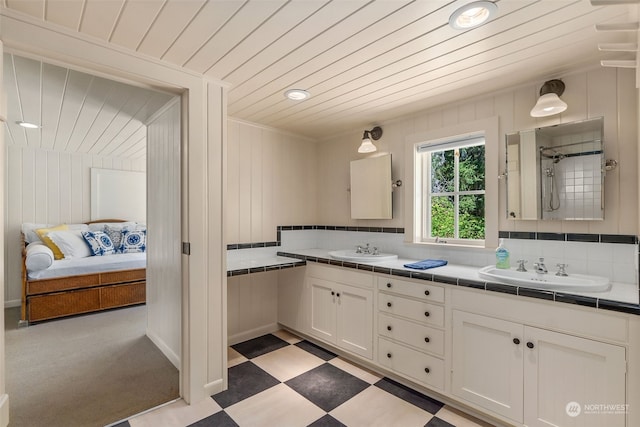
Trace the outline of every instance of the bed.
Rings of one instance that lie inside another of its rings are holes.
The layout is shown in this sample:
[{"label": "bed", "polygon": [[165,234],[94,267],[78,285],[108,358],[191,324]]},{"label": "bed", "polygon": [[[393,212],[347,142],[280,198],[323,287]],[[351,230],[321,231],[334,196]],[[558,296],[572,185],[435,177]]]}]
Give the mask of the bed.
[{"label": "bed", "polygon": [[[27,325],[36,322],[68,316],[145,303],[146,299],[146,226],[121,220],[107,219],[85,223],[54,226],[47,224],[22,224],[22,292],[21,325]],[[104,253],[103,242],[110,240],[114,248],[113,252]],[[121,253],[126,236],[130,242],[135,240],[136,246],[128,246],[125,252]],[[56,256],[49,246],[54,242],[61,251]],[[102,239],[97,248],[89,238],[97,236]],[[106,233],[111,239],[104,239]],[[117,241],[117,234],[123,242]],[[83,236],[86,241],[82,243]]]}]

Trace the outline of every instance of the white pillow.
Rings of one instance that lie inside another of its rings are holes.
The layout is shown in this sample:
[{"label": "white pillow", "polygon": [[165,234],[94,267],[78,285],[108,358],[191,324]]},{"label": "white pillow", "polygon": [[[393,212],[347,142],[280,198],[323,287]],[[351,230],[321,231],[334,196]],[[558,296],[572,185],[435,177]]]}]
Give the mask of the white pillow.
[{"label": "white pillow", "polygon": [[127,222],[109,222],[93,223],[88,225],[90,231],[104,231],[104,228],[107,224],[111,228],[115,230],[122,230],[123,227],[136,227],[136,221],[129,221]]},{"label": "white pillow", "polygon": [[35,223],[23,223],[21,229],[22,227],[22,233],[24,234],[26,243],[41,242],[41,239],[35,231],[37,229],[48,228],[53,226],[55,224]]},{"label": "white pillow", "polygon": [[75,258],[84,258],[92,255],[91,249],[90,249],[82,235],[80,230],[65,230],[61,231],[55,231],[51,232],[47,235],[56,245],[64,255],[64,259]]},{"label": "white pillow", "polygon": [[33,242],[26,246],[26,267],[28,271],[40,271],[48,268],[54,263],[54,255],[50,248],[49,248],[41,242]]}]

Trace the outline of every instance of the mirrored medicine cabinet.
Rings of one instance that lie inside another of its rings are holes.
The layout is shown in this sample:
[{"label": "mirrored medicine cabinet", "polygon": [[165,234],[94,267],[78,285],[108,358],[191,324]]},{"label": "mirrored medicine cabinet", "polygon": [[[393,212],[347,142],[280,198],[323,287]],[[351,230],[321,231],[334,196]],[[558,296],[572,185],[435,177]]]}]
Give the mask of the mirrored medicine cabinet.
[{"label": "mirrored medicine cabinet", "polygon": [[351,215],[351,219],[392,219],[392,183],[391,170],[392,166],[391,153],[379,156],[351,161],[350,166],[350,181]]},{"label": "mirrored medicine cabinet", "polygon": [[593,119],[521,131],[506,135],[507,218],[517,220],[602,220],[604,216],[604,182],[605,160],[603,150],[603,126],[604,118]]}]

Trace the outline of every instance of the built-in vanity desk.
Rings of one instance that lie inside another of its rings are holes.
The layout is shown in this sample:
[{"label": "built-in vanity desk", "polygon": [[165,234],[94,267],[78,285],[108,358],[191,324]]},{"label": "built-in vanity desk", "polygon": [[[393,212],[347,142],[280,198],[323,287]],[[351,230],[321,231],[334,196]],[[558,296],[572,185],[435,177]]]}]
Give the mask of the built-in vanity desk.
[{"label": "built-in vanity desk", "polygon": [[[359,363],[454,405],[482,414],[507,425],[546,426],[640,426],[639,407],[633,402],[640,402],[640,307],[637,303],[613,301],[588,295],[574,295],[487,282],[478,279],[477,268],[450,265],[423,271],[405,269],[402,265],[409,260],[400,260],[396,263],[358,264],[330,259],[326,250],[311,249],[278,254],[306,261],[306,267],[279,271],[278,286],[278,324]],[[619,294],[627,290],[613,289]]]}]

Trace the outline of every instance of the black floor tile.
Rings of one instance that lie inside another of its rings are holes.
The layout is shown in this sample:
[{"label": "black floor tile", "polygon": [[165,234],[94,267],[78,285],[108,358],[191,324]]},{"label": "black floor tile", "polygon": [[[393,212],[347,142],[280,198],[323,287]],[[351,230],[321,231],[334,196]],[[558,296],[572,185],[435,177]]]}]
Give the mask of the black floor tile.
[{"label": "black floor tile", "polygon": [[130,427],[130,423],[128,421],[124,421],[122,422],[112,426],[113,427]]},{"label": "black floor tile", "polygon": [[227,390],[211,396],[223,409],[227,407],[276,385],[281,382],[273,377],[250,361],[248,361],[228,369],[228,379],[229,386]]},{"label": "black floor tile", "polygon": [[306,341],[302,341],[295,344],[295,345],[304,350],[326,361],[328,361],[338,356],[337,355],[314,344],[310,342]]},{"label": "black floor tile", "polygon": [[394,381],[388,378],[383,378],[374,385],[378,387],[430,413],[434,414],[444,406],[444,404]]},{"label": "black floor tile", "polygon": [[254,358],[289,345],[290,344],[272,334],[268,334],[263,336],[247,341],[231,346],[235,350],[249,359]]},{"label": "black floor tile", "polygon": [[425,426],[426,427],[457,427],[441,419],[434,416]]},{"label": "black floor tile", "polygon": [[345,402],[371,385],[350,374],[328,363],[325,363],[284,383],[325,411],[328,412]]},{"label": "black floor tile", "polygon": [[210,416],[200,420],[188,426],[189,427],[239,427],[239,425],[227,414],[223,411],[220,411]]},{"label": "black floor tile", "polygon": [[343,424],[328,414],[327,414],[313,423],[306,427],[348,427]]}]

